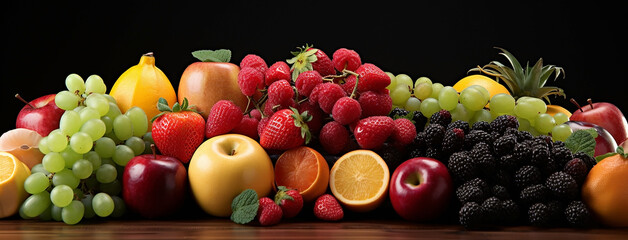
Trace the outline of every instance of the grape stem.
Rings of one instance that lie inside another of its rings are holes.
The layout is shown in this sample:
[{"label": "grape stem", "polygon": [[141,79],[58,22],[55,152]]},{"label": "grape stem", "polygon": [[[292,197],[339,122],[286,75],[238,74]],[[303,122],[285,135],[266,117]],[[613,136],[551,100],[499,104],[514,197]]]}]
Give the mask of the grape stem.
[{"label": "grape stem", "polygon": [[34,106],[24,99],[18,94],[15,94],[15,98],[16,98],[23,102],[27,105],[34,109],[35,109],[35,106]]}]

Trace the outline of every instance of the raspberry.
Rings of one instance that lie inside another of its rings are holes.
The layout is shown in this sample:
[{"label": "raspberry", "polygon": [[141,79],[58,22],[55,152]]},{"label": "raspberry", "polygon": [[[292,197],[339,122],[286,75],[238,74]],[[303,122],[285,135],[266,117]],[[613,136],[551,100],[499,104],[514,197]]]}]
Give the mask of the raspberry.
[{"label": "raspberry", "polygon": [[[316,52],[315,53],[317,60],[311,63],[313,70],[319,72],[321,76],[335,75],[336,73],[331,60],[326,54],[326,53],[319,49],[318,48]],[[308,51],[312,49],[314,48],[309,48]]]},{"label": "raspberry", "polygon": [[308,97],[316,86],[323,83],[323,80],[321,75],[316,71],[310,70],[311,71],[306,71],[298,75],[298,76],[295,82],[295,85],[299,94],[303,96]]},{"label": "raspberry", "polygon": [[344,90],[337,84],[327,82],[322,84],[317,85],[313,90],[310,96],[309,100],[314,102],[319,104],[318,105],[326,114],[331,114],[333,107],[337,100],[341,98],[346,96]]},{"label": "raspberry", "polygon": [[275,104],[284,104],[289,102],[294,96],[294,92],[292,87],[288,81],[289,80],[281,79],[283,80],[278,80],[272,83],[268,88],[268,101]]},{"label": "raspberry", "polygon": [[296,108],[302,113],[306,111],[307,111],[310,116],[312,117],[310,121],[307,122],[308,127],[312,135],[314,136],[318,135],[323,125],[323,120],[324,114],[321,109],[317,106],[309,103],[310,102],[306,102],[299,104]]},{"label": "raspberry", "polygon": [[341,72],[345,69],[352,71],[354,71],[360,67],[362,63],[359,55],[356,51],[345,48],[340,48],[335,51],[332,56],[332,63],[334,67],[337,71]]},{"label": "raspberry", "polygon": [[371,91],[376,91],[385,89],[389,85],[391,81],[389,76],[385,72],[375,65],[370,63],[365,63],[359,67],[355,72],[360,76],[358,83],[358,91],[362,92]]},{"label": "raspberry", "polygon": [[446,128],[451,123],[452,119],[451,114],[449,111],[445,110],[440,110],[432,115],[430,118],[430,124],[439,124]]},{"label": "raspberry", "polygon": [[243,113],[239,106],[229,100],[220,100],[213,105],[208,116],[206,124],[205,135],[206,138],[210,138],[219,135],[224,134],[229,132],[239,125],[243,116]]},{"label": "raspberry", "polygon": [[238,126],[237,126],[230,132],[244,135],[256,140],[260,139],[259,138],[259,135],[257,131],[258,123],[259,125],[259,120],[254,117],[251,117],[246,115],[244,116],[243,116],[241,121]]},{"label": "raspberry", "polygon": [[252,67],[246,67],[241,69],[238,75],[238,84],[242,93],[247,96],[251,96],[255,94],[258,88],[263,88],[264,78],[264,74],[258,70]]},{"label": "raspberry", "polygon": [[542,183],[542,175],[540,170],[538,167],[529,165],[525,165],[518,169],[514,174],[514,182],[516,186],[520,189],[522,189],[531,185],[536,184]]},{"label": "raspberry", "polygon": [[280,80],[291,80],[291,74],[289,65],[286,62],[282,61],[278,61],[271,65],[265,72],[265,82],[266,86],[270,86],[273,82]]},{"label": "raspberry", "polygon": [[334,120],[343,125],[347,125],[356,121],[359,120],[362,113],[361,105],[358,101],[350,97],[342,97],[336,101],[332,109],[332,116]]},{"label": "raspberry", "polygon": [[576,197],[579,191],[579,186],[575,180],[568,174],[562,171],[558,171],[549,176],[546,180],[545,184],[550,191],[556,198],[561,199],[572,199]]},{"label": "raspberry", "polygon": [[339,123],[335,121],[330,121],[323,126],[320,131],[319,136],[319,141],[325,151],[330,154],[335,155],[340,153],[347,145],[349,141],[349,133],[346,127]]},{"label": "raspberry", "polygon": [[268,66],[264,59],[257,55],[253,54],[247,54],[241,61],[239,65],[241,69],[243,69],[247,67],[251,67],[258,70],[259,71],[263,74],[265,73],[268,68]]},{"label": "raspberry", "polygon": [[[341,85],[341,86],[345,91],[348,96],[354,93],[354,88],[356,88],[356,87],[355,83],[356,79],[355,77],[346,77]],[[359,97],[360,92],[357,91],[355,92],[358,96],[355,97]]]},{"label": "raspberry", "polygon": [[393,119],[387,116],[373,116],[371,117],[364,118],[358,121],[353,132],[356,140],[358,144],[361,148],[368,149],[379,149],[392,133],[394,126],[393,127],[394,122]]},{"label": "raspberry", "polygon": [[362,118],[373,116],[384,116],[388,115],[392,108],[392,100],[389,94],[379,91],[368,91],[360,93],[358,100],[362,108]]},{"label": "raspberry", "polygon": [[405,146],[411,144],[417,134],[416,129],[414,125],[410,120],[404,118],[394,119],[394,126],[392,134],[392,141],[399,146]]},{"label": "raspberry", "polygon": [[249,113],[250,116],[257,119],[258,121],[261,120],[261,112],[257,109],[252,109]]}]

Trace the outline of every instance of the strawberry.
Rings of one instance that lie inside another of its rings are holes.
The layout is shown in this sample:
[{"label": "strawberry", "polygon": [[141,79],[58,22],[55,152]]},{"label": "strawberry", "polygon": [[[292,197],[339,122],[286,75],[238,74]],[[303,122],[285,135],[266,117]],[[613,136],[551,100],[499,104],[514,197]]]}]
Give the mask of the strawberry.
[{"label": "strawberry", "polygon": [[243,115],[241,122],[230,132],[244,135],[256,140],[259,138],[258,132],[257,130],[259,122],[257,118],[246,115],[244,117]]},{"label": "strawberry", "polygon": [[162,112],[151,119],[152,125],[151,131],[153,140],[157,148],[161,154],[177,158],[183,163],[188,163],[198,146],[202,143],[204,139],[205,121],[201,114],[189,108],[187,98],[184,99],[181,105],[174,103],[172,110],[164,98],[160,98],[156,107]]},{"label": "strawberry", "polygon": [[362,108],[362,118],[373,116],[385,116],[389,114],[392,109],[392,98],[387,92],[383,91],[367,91],[361,93],[358,100]]},{"label": "strawberry", "polygon": [[342,207],[334,196],[330,194],[324,194],[319,196],[315,202],[314,207],[314,215],[319,219],[327,221],[338,221],[344,217],[344,213]]},{"label": "strawberry", "polygon": [[343,97],[338,99],[334,105],[332,109],[332,116],[334,120],[343,125],[347,125],[356,121],[360,119],[362,112],[360,103],[356,100],[350,97]]},{"label": "strawberry", "polygon": [[243,113],[239,106],[229,100],[220,100],[214,104],[210,110],[210,113],[208,114],[207,123],[205,131],[205,137],[208,138],[227,133],[234,129],[240,123],[243,116]]},{"label": "strawberry", "polygon": [[322,127],[324,118],[326,117],[322,110],[317,106],[309,103],[310,102],[304,102],[295,107],[300,111],[298,112],[303,113],[307,111],[307,114],[311,116],[311,120],[307,122],[308,128],[311,134],[315,136],[319,133]]},{"label": "strawberry", "polygon": [[[370,63],[363,63],[355,72],[359,74],[358,85],[358,92],[373,91],[377,91],[385,89],[391,82],[390,78],[385,72],[375,65]],[[354,78],[354,75],[351,75],[347,78]]]},{"label": "strawberry", "polygon": [[373,116],[365,118],[358,121],[353,131],[355,138],[357,142],[361,148],[374,150],[380,148],[392,133],[394,129],[394,122],[392,118],[387,116]]},{"label": "strawberry", "polygon": [[260,223],[260,225],[265,226],[275,225],[279,223],[283,217],[283,213],[281,207],[276,204],[273,200],[267,197],[262,197],[264,198],[260,198],[259,203],[257,218]]},{"label": "strawberry", "polygon": [[265,75],[265,82],[266,86],[270,86],[274,81],[282,80],[286,80],[291,81],[291,75],[290,68],[286,62],[282,61],[277,61],[266,70]]},{"label": "strawberry", "polygon": [[341,72],[346,69],[346,70],[355,71],[362,65],[361,60],[359,55],[356,51],[345,48],[340,48],[335,51],[332,56],[332,64],[336,70]]},{"label": "strawberry", "polygon": [[292,79],[296,80],[300,74],[304,72],[313,70],[318,72],[322,76],[335,75],[336,73],[331,60],[322,50],[314,48],[310,45],[304,45],[306,46],[298,47],[298,51],[291,52],[294,57],[287,60],[287,63],[291,65]]},{"label": "strawberry", "polygon": [[330,121],[323,126],[319,134],[319,141],[325,151],[330,154],[334,155],[338,154],[348,145],[349,141],[349,132],[345,126],[335,121]]},{"label": "strawberry", "polygon": [[301,195],[298,190],[294,189],[289,189],[284,186],[279,186],[278,191],[275,195],[275,203],[281,207],[283,214],[283,218],[291,218],[297,216],[300,212],[303,207],[303,199]]},{"label": "strawberry", "polygon": [[393,142],[399,146],[405,146],[413,142],[415,137],[417,134],[416,128],[413,122],[408,119],[404,118],[399,118],[394,120],[394,127],[391,135]]},{"label": "strawberry", "polygon": [[288,109],[281,109],[273,114],[265,125],[260,136],[260,144],[264,149],[281,150],[286,150],[309,143],[311,137],[307,123],[311,119],[311,115],[306,113],[300,114],[298,110],[292,107]]},{"label": "strawberry", "polygon": [[307,50],[316,50],[315,55],[318,59],[310,64],[312,64],[313,71],[314,70],[318,72],[323,76],[334,75],[336,74],[333,64],[331,60],[322,50],[314,48],[310,48]]}]

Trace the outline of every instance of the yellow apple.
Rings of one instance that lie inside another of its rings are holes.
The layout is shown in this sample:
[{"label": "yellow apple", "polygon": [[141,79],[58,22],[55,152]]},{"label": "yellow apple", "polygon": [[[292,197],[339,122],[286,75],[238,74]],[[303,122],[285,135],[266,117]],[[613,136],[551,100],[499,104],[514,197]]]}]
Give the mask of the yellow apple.
[{"label": "yellow apple", "polygon": [[260,146],[258,142],[249,137],[238,134],[225,134],[208,139],[198,147],[189,163],[188,175],[192,193],[200,207],[208,214],[219,217],[228,217],[232,214],[231,206],[232,200],[243,191],[250,188],[256,191],[259,197],[267,196],[273,188],[274,178],[274,173],[272,161],[264,149]]}]

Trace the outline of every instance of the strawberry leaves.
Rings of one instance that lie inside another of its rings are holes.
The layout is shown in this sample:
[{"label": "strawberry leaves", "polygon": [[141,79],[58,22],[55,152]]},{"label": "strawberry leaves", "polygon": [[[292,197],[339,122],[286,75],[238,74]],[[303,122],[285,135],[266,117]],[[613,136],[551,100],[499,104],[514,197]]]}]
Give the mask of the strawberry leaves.
[{"label": "strawberry leaves", "polygon": [[151,122],[153,122],[158,118],[163,115],[169,112],[175,112],[190,111],[198,113],[193,107],[189,105],[187,98],[184,98],[181,105],[177,102],[176,101],[172,108],[170,108],[168,103],[166,99],[162,98],[161,97],[158,101],[157,106],[158,110],[161,111],[160,113],[155,116],[151,119]]},{"label": "strawberry leaves", "polygon": [[309,112],[305,111],[303,113],[299,114],[298,110],[292,107],[289,108],[295,113],[291,114],[291,115],[294,120],[294,124],[295,126],[300,128],[301,130],[301,137],[305,139],[305,144],[309,143],[311,139],[311,133],[307,124],[307,122],[311,121],[313,116],[307,113]]},{"label": "strawberry leaves", "polygon": [[293,66],[291,66],[292,76],[292,80],[295,82],[300,73],[308,71],[313,70],[313,67],[311,63],[316,62],[318,59],[316,55],[317,49],[312,48],[313,46],[307,44],[302,47],[297,47],[298,51],[292,51],[291,53],[294,57],[285,61]]}]

